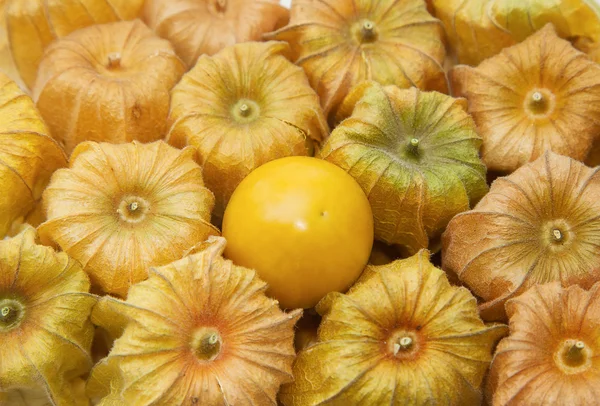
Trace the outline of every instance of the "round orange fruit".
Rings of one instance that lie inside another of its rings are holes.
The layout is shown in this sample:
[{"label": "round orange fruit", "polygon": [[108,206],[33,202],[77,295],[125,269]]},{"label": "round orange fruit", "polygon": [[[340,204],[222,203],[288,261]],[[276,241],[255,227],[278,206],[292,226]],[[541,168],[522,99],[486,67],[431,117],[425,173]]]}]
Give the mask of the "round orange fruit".
[{"label": "round orange fruit", "polygon": [[312,307],[324,296],[331,291],[345,291],[358,278],[368,261],[373,242],[373,218],[369,203],[363,191],[353,178],[340,168],[321,159],[298,156],[278,159],[262,165],[248,175],[235,190],[224,213],[223,224],[223,235],[227,240],[225,255],[236,264],[255,269],[259,275],[269,286],[267,293],[278,300],[283,308]]}]

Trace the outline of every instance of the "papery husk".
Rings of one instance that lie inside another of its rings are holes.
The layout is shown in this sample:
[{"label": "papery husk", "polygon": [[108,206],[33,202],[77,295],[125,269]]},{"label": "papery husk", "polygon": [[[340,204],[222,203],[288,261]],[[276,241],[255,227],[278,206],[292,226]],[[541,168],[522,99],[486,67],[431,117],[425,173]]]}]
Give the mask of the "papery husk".
[{"label": "papery husk", "polygon": [[600,253],[596,248],[600,243],[600,168],[592,169],[573,159],[548,152],[537,160],[520,168],[509,176],[497,179],[492,185],[490,191],[473,210],[459,214],[450,222],[443,236],[443,249],[442,256],[444,269],[457,274],[461,281],[483,300],[480,306],[482,317],[486,320],[506,320],[504,305],[507,300],[517,296],[536,284],[559,281],[566,287],[575,283],[589,289],[600,277]]},{"label": "papery husk", "polygon": [[[577,286],[562,288],[559,282],[539,286],[535,286],[517,298],[507,302],[506,308],[510,322],[510,335],[499,343],[492,365],[488,386],[494,406],[525,404],[544,406],[567,404],[571,406],[584,406],[596,404],[600,396],[600,342],[598,332],[600,313],[600,284],[594,285],[589,292]],[[565,362],[568,353],[579,340],[583,345],[583,350],[573,352],[571,361]],[[573,360],[577,363],[569,365]]]},{"label": "papery husk", "polygon": [[123,143],[134,141],[150,142],[163,138],[167,130],[167,120],[171,90],[185,72],[185,66],[175,53],[170,43],[158,37],[140,20],[92,26],[79,30],[56,42],[48,48],[41,62],[33,92],[33,97],[53,136],[71,153],[77,144],[84,141]]},{"label": "papery husk", "polygon": [[454,68],[451,75],[452,84],[456,95],[466,97],[469,102],[469,111],[473,116],[483,140],[482,149],[482,160],[490,170],[509,173],[526,163],[533,161],[548,150],[580,160],[586,159],[600,130],[600,66],[578,51],[569,42],[559,38],[553,26],[549,24],[520,44],[505,49],[499,54],[482,62],[476,69],[462,65]]},{"label": "papery husk", "polygon": [[[176,146],[192,145],[198,149],[205,182],[216,198],[215,215],[221,216],[231,195],[239,183],[254,169],[271,160],[293,155],[312,155],[314,143],[318,143],[328,135],[328,127],[319,104],[318,97],[310,86],[302,69],[289,62],[284,56],[289,50],[287,44],[280,42],[251,42],[228,47],[214,56],[202,56],[194,68],[186,74],[173,90],[170,115],[170,128],[167,138],[168,142]],[[248,107],[243,117],[240,109],[243,104]]]},{"label": "papery husk", "polygon": [[50,43],[67,35],[76,30],[96,24],[101,24],[123,20],[135,19],[140,14],[143,0],[5,0],[6,23],[8,38],[8,45],[14,62],[25,84],[31,88],[34,84],[39,64],[46,48]]},{"label": "papery husk", "polygon": [[425,90],[449,91],[443,65],[446,54],[443,39],[443,29],[439,21],[430,15],[423,0],[414,0],[370,2],[355,2],[351,0],[333,1],[295,0],[292,4],[290,24],[269,36],[269,38],[288,41],[292,48],[292,59],[306,71],[312,87],[317,90],[326,115],[332,117],[352,87],[365,80],[371,80],[404,88],[415,86]]},{"label": "papery husk", "polygon": [[[134,285],[130,290],[126,301],[103,297],[92,313],[94,322],[112,330],[116,324],[123,324],[123,334],[117,339],[108,357],[95,366],[88,382],[88,394],[92,399],[109,398],[103,405],[124,404],[131,406],[154,405],[276,405],[276,395],[281,383],[292,381],[291,366],[295,355],[293,347],[294,325],[303,312],[299,310],[288,313],[281,312],[276,301],[265,296],[266,284],[257,277],[254,271],[237,266],[221,257],[226,241],[221,237],[211,237],[204,250],[163,267],[151,269],[147,280]],[[194,344],[195,338],[202,331],[210,331],[219,347],[209,348],[211,358],[199,359],[207,353]]]},{"label": "papery husk", "polygon": [[[434,267],[428,260],[429,253],[424,249],[413,257],[382,266],[368,266],[358,283],[347,294],[331,293],[320,302],[316,309],[324,316],[318,331],[319,341],[300,353],[294,365],[294,382],[282,387],[280,398],[285,406],[332,405],[426,405],[435,404],[460,405],[479,405],[482,399],[481,384],[492,357],[494,345],[508,330],[503,324],[485,325],[478,316],[476,300],[466,288],[451,287],[442,271]],[[399,343],[405,336],[411,339],[410,345],[402,348]]]},{"label": "papery husk", "polygon": [[6,75],[12,80],[16,82],[19,87],[25,91],[27,90],[27,87],[22,80],[11,53],[6,23],[5,12],[7,0],[0,0],[0,71]]},{"label": "papery husk", "polygon": [[587,166],[591,167],[595,167],[600,166],[600,137],[594,141],[590,150],[584,162]]},{"label": "papery husk", "polygon": [[0,320],[0,403],[16,406],[22,404],[29,406],[38,405],[88,405],[83,392],[76,390],[81,375],[89,371],[92,366],[90,351],[93,335],[93,326],[90,320],[91,309],[96,302],[96,298],[88,293],[91,284],[79,264],[64,253],[56,253],[52,248],[37,245],[35,229],[29,227],[16,237],[0,241],[0,308],[12,308],[16,319],[12,322]]},{"label": "papery husk", "polygon": [[69,168],[57,171],[44,194],[43,200],[48,220],[39,227],[41,238],[48,243],[54,243],[83,265],[93,284],[105,292],[125,297],[129,286],[146,278],[148,266],[166,264],[181,257],[194,245],[219,232],[209,221],[214,203],[214,196],[204,185],[200,168],[195,161],[195,151],[192,147],[180,151],[160,141],[149,144],[133,143],[116,145],[90,142],[81,143],[72,154]]},{"label": "papery husk", "polygon": [[594,1],[578,0],[433,0],[435,14],[443,23],[451,46],[462,64],[475,65],[497,54],[504,48],[520,42],[549,23],[555,24],[559,37],[570,40],[582,50],[587,51],[595,46],[591,44],[600,44],[600,15]]},{"label": "papery husk", "polygon": [[54,139],[49,136],[47,128],[35,107],[33,101],[12,81],[0,72],[0,185],[2,189],[0,196],[0,239],[6,235],[18,224],[25,222],[28,215],[34,212],[44,190],[53,172],[57,169],[66,165],[67,159],[63,151]]},{"label": "papery husk", "polygon": [[158,35],[169,40],[174,46],[178,54],[191,69],[201,55],[213,55],[224,48],[238,43],[261,40],[263,34],[284,26],[289,21],[289,11],[276,0],[209,0],[205,1],[191,0],[146,0],[143,9],[143,19]]},{"label": "papery husk", "polygon": [[[410,255],[428,246],[430,241],[437,239],[453,216],[472,207],[487,191],[485,176],[486,170],[479,157],[480,138],[475,130],[475,124],[467,113],[465,100],[455,98],[436,92],[422,92],[415,88],[401,89],[394,86],[382,86],[374,82],[365,82],[354,89],[340,109],[341,116],[352,114],[335,129],[320,151],[321,157],[341,167],[357,180],[369,198],[375,221],[375,238],[388,244],[404,246]],[[411,145],[413,138],[419,142],[414,154]]]}]

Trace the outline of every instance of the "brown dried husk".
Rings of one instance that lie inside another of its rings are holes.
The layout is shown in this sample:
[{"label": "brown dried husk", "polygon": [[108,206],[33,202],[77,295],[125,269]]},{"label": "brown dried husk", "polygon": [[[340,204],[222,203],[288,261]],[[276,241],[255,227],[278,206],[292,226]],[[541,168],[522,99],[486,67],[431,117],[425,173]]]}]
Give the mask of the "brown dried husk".
[{"label": "brown dried husk", "polygon": [[12,228],[25,221],[31,220],[35,226],[35,218],[28,219],[29,215],[35,212],[44,190],[53,172],[57,169],[67,165],[67,158],[57,142],[48,135],[48,130],[30,98],[12,81],[0,72],[0,185],[2,189],[0,196],[0,239],[10,232]]},{"label": "brown dried husk", "polygon": [[568,41],[559,39],[553,26],[549,24],[519,44],[505,49],[499,54],[484,61],[476,69],[461,64],[452,70],[451,78],[455,95],[466,97],[469,102],[469,111],[473,116],[483,140],[482,149],[482,159],[490,171],[511,172],[526,163],[536,159],[548,150],[582,161],[588,156],[595,138],[600,134],[600,66],[578,51]]},{"label": "brown dried husk", "polygon": [[[283,56],[288,50],[287,44],[280,42],[250,42],[226,48],[213,57],[202,56],[194,68],[184,76],[172,93],[168,142],[176,146],[192,145],[198,149],[205,182],[216,198],[215,214],[221,216],[231,195],[239,183],[255,168],[271,160],[293,155],[310,155],[313,151],[313,143],[318,143],[328,135],[328,128],[319,104],[318,97],[310,86],[302,69],[292,64]],[[239,110],[246,105],[247,111]]]},{"label": "brown dried husk", "polygon": [[482,299],[480,309],[485,320],[506,320],[504,305],[507,300],[517,296],[536,284],[559,281],[566,287],[575,283],[589,289],[600,277],[600,252],[596,249],[600,244],[600,168],[592,169],[573,159],[548,152],[535,161],[520,168],[511,175],[496,180],[488,193],[473,210],[459,214],[450,222],[443,236],[443,249],[442,256],[444,269],[457,274],[461,281]]},{"label": "brown dried husk", "polygon": [[517,298],[509,301],[506,306],[510,322],[510,335],[501,341],[493,361],[488,384],[489,396],[493,398],[493,406],[526,404],[545,406],[564,404],[571,406],[585,406],[597,404],[600,394],[600,343],[598,331],[600,316],[600,284],[595,284],[589,292],[575,286],[564,288],[556,282],[534,287]]},{"label": "brown dried husk", "polygon": [[14,63],[27,86],[32,87],[34,83],[39,63],[46,48],[52,42],[65,36],[76,30],[93,25],[125,20],[135,19],[140,13],[144,0],[5,0],[7,43]]},{"label": "brown dried husk", "polygon": [[[508,330],[503,324],[485,325],[478,316],[476,300],[466,288],[451,286],[444,273],[429,262],[427,250],[423,250],[413,257],[382,266],[368,266],[360,280],[347,294],[333,293],[325,297],[316,308],[324,316],[318,331],[318,342],[300,353],[294,365],[294,382],[283,386],[280,395],[282,403],[287,406],[332,405],[428,405],[432,404],[471,405],[480,404],[482,397],[481,384],[491,360],[494,345]],[[408,336],[410,343],[404,341]]]},{"label": "brown dried husk", "polygon": [[70,167],[56,172],[44,193],[43,200],[48,220],[38,228],[44,241],[54,243],[83,265],[95,285],[105,292],[125,297],[129,286],[146,278],[148,266],[167,264],[184,256],[188,250],[211,235],[218,235],[219,231],[209,223],[215,197],[204,185],[200,168],[195,161],[195,151],[192,147],[180,151],[160,141],[149,144],[133,143],[116,145],[101,143],[86,142],[79,145],[71,156]]},{"label": "brown dried husk", "polygon": [[150,142],[163,138],[166,132],[171,88],[179,81],[185,71],[185,67],[168,42],[158,37],[140,21],[136,20],[93,26],[79,30],[52,44],[47,50],[41,62],[33,92],[33,97],[53,136],[64,146],[67,153],[71,153],[77,144],[84,141],[122,143],[134,141]]},{"label": "brown dried husk", "polygon": [[292,49],[292,59],[306,71],[312,87],[317,91],[326,114],[332,118],[341,103],[352,87],[365,80],[373,80],[383,84],[391,84],[404,88],[415,86],[425,90],[449,91],[443,65],[445,57],[445,49],[443,39],[443,29],[439,21],[430,15],[423,0],[416,0],[365,2],[324,0],[320,1],[306,0],[294,0],[292,4],[290,25],[270,35],[269,38],[288,41]]},{"label": "brown dried husk", "polygon": [[[276,395],[281,383],[292,381],[291,369],[295,354],[293,346],[294,326],[301,314],[301,309],[286,314],[280,310],[277,302],[264,294],[267,285],[257,277],[254,271],[237,266],[221,257],[225,244],[223,237],[211,237],[200,252],[160,268],[151,269],[147,280],[132,286],[126,302],[104,296],[93,311],[93,321],[111,330],[118,337],[108,357],[94,367],[87,387],[89,396],[93,399],[103,398],[103,405],[127,405],[134,406],[157,405],[276,405]],[[216,338],[201,345],[205,336]]]},{"label": "brown dried husk", "polygon": [[224,48],[238,43],[261,40],[263,34],[277,29],[285,25],[289,18],[289,11],[276,0],[207,0],[203,1],[193,0],[145,0],[143,15],[144,20],[158,35],[169,40],[174,46],[178,54],[189,67],[193,67],[200,56],[204,54],[211,55],[215,54]]},{"label": "brown dried husk", "polygon": [[80,376],[88,372],[92,366],[90,351],[94,330],[90,318],[92,308],[96,302],[96,298],[88,293],[91,284],[79,264],[64,253],[57,253],[51,248],[37,245],[35,229],[29,227],[15,237],[0,242],[0,309],[10,309],[6,315],[0,312],[0,403],[13,406],[52,405],[89,405],[83,391],[77,390],[81,382]]}]

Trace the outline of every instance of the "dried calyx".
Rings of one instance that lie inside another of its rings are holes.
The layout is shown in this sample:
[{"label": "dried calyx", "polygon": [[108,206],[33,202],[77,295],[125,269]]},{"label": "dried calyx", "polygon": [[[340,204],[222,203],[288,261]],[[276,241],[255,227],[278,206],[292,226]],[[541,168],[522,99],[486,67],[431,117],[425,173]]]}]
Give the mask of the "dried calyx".
[{"label": "dried calyx", "polygon": [[12,329],[18,326],[23,317],[24,313],[24,309],[22,304],[16,300],[12,299],[4,299],[0,301],[0,331],[7,331]]},{"label": "dried calyx", "polygon": [[219,333],[216,329],[203,327],[195,332],[192,338],[191,347],[199,360],[206,361],[213,361],[221,354],[222,339]]}]

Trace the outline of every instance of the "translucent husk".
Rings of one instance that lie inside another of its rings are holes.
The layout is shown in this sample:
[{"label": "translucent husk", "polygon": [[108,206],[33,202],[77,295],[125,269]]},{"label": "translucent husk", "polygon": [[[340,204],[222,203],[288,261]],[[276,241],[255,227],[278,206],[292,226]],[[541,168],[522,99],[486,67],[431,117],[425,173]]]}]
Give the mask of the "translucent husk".
[{"label": "translucent husk", "polygon": [[276,301],[265,296],[266,284],[258,279],[254,271],[237,266],[221,257],[226,241],[220,237],[211,237],[202,251],[163,267],[150,269],[149,279],[132,286],[126,302],[104,296],[94,310],[93,319],[96,324],[103,326],[118,337],[109,355],[94,367],[86,390],[92,399],[103,399],[102,405],[126,404],[131,406],[201,404],[276,405],[276,395],[281,383],[291,381],[291,367],[294,357],[293,341],[294,325],[302,313],[300,310],[287,313],[281,312]]},{"label": "translucent husk", "polygon": [[211,235],[218,235],[220,231],[210,224],[211,211],[214,205],[214,195],[204,186],[201,167],[195,161],[195,149],[178,150],[161,141],[148,144],[134,143],[117,145],[88,142],[80,144],[71,156],[70,167],[56,172],[44,194],[44,205],[48,220],[39,227],[41,237],[48,243],[54,243],[82,264],[94,284],[103,291],[125,297],[129,286],[146,278],[148,266],[165,264],[182,257],[191,248]]}]

